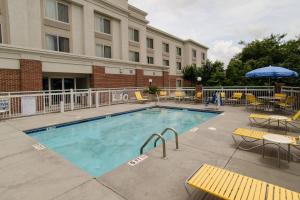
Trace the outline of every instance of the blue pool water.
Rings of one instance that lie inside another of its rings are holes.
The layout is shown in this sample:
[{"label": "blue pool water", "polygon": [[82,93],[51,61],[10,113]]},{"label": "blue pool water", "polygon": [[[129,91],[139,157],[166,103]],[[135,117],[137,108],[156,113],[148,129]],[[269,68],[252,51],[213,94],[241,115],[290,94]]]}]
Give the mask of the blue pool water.
[{"label": "blue pool water", "polygon": [[[52,129],[48,129],[30,133],[31,136],[48,148],[53,150],[80,168],[86,171],[93,176],[99,176],[138,156],[140,147],[151,134],[156,132],[159,133],[167,127],[172,127],[180,134],[185,132],[197,125],[204,122],[217,115],[216,113],[192,111],[188,110],[171,109],[163,108],[153,108],[124,114],[70,125]],[[170,139],[174,137],[172,134],[166,134],[166,138]],[[146,150],[153,148],[153,143],[150,143]]]}]

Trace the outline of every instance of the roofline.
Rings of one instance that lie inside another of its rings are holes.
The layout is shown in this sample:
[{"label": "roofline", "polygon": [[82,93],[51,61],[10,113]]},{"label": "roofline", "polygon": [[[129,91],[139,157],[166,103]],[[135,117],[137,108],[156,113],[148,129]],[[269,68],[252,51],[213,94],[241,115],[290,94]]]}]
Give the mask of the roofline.
[{"label": "roofline", "polygon": [[133,11],[138,13],[146,17],[148,14],[148,13],[132,5],[128,4],[128,9],[129,11]]},{"label": "roofline", "polygon": [[192,43],[198,46],[201,46],[203,48],[208,49],[210,48],[206,46],[191,39],[186,39],[188,40],[183,41],[187,43]]},{"label": "roofline", "polygon": [[199,46],[206,49],[208,49],[210,48],[206,46],[191,39],[189,39],[185,40],[171,34],[161,30],[152,26],[148,25],[147,26],[146,28],[153,31],[157,32],[164,35],[168,37],[170,37],[180,42],[185,43],[191,43],[197,46]]}]

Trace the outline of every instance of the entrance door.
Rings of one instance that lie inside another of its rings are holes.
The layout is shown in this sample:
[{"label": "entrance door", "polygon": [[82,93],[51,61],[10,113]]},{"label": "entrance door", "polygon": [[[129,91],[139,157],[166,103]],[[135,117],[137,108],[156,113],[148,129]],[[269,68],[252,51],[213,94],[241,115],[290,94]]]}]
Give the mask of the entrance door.
[{"label": "entrance door", "polygon": [[74,78],[64,78],[64,90],[76,89],[75,88],[75,83]]},{"label": "entrance door", "polygon": [[60,78],[51,78],[51,90],[63,90],[62,79]]}]

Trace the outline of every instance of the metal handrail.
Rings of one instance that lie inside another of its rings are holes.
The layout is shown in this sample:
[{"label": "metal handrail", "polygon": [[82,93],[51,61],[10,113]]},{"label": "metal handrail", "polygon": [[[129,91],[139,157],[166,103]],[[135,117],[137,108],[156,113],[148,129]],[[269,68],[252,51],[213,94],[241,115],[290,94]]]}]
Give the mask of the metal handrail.
[{"label": "metal handrail", "polygon": [[158,137],[157,140],[160,139],[162,140],[163,154],[163,158],[167,157],[166,156],[166,147],[165,142],[166,144],[165,139],[159,134],[155,133],[151,135],[142,146],[140,149],[140,153],[142,156],[143,152],[143,151],[146,146],[154,137]]},{"label": "metal handrail", "polygon": [[[172,128],[168,128],[164,129],[164,131],[159,135],[163,136],[166,132],[170,130],[171,131],[174,133],[175,137],[176,150],[177,149],[179,149],[178,134],[176,130]],[[154,143],[154,147],[156,147],[157,143],[159,139],[160,138],[157,138]]]}]

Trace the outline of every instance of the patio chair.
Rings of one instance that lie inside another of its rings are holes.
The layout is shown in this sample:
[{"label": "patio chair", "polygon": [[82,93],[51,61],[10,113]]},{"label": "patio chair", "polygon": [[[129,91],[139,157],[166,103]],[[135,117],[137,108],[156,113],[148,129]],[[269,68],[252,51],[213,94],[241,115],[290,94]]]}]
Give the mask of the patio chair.
[{"label": "patio chair", "polygon": [[226,100],[226,93],[225,92],[221,92],[220,95],[222,102],[225,102]]},{"label": "patio chair", "polygon": [[256,179],[237,173],[224,169],[206,164],[204,164],[197,170],[186,180],[185,185],[186,190],[190,194],[188,189],[188,185],[214,196],[222,199],[235,200],[249,199],[262,200],[269,199],[267,200],[279,199],[277,200],[293,199],[300,200],[300,193],[295,192],[279,186],[275,185]]},{"label": "patio chair", "polygon": [[166,100],[168,98],[167,91],[160,91],[159,93],[159,97],[165,99]]},{"label": "patio chair", "polygon": [[[249,119],[252,125],[253,124],[262,125],[267,123],[268,124],[270,125],[272,119],[272,115],[263,114],[259,114],[253,113],[249,115]],[[285,120],[283,120],[284,124],[286,127],[286,129],[288,125],[290,125],[294,127],[299,129],[300,128],[296,125],[297,120],[300,119],[300,110],[293,115],[289,117]],[[258,120],[264,120],[260,122]]]},{"label": "patio chair", "polygon": [[243,94],[239,92],[234,92],[231,98],[227,99],[227,101],[234,104],[238,104],[241,100]]},{"label": "patio chair", "polygon": [[195,102],[200,102],[201,103],[203,99],[203,95],[202,92],[198,92],[196,93],[194,98]]},{"label": "patio chair", "polygon": [[181,91],[176,91],[175,94],[175,99],[179,101],[183,100],[184,98],[184,93]]},{"label": "patio chair", "polygon": [[142,103],[144,103],[148,101],[148,99],[142,97],[141,93],[142,92],[138,91],[134,93],[136,94],[135,95],[137,102]]},{"label": "patio chair", "polygon": [[279,102],[275,105],[277,105],[281,108],[285,109],[292,108],[295,102],[296,98],[293,96],[289,96],[285,99],[287,100],[283,102]]},{"label": "patio chair", "polygon": [[275,97],[279,99],[279,102],[284,102],[286,100],[287,96],[285,93],[275,93],[274,96]]},{"label": "patio chair", "polygon": [[246,100],[248,104],[248,105],[256,107],[254,108],[256,109],[258,109],[256,108],[264,105],[264,104],[256,99],[256,97],[251,93],[247,93],[246,96]]}]

